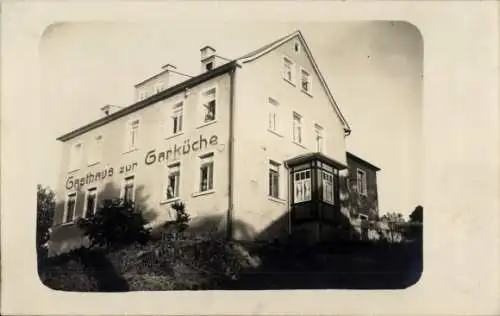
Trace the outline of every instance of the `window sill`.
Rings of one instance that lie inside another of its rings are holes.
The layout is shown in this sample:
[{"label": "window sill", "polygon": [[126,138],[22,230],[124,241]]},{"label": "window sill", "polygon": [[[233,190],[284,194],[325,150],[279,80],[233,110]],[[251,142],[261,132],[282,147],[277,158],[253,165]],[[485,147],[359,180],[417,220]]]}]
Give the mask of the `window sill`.
[{"label": "window sill", "polygon": [[283,135],[282,135],[276,131],[269,128],[268,127],[268,131],[273,134],[279,137],[283,138]]},{"label": "window sill", "polygon": [[284,200],[279,198],[271,197],[273,196],[268,196],[268,199],[271,201],[281,204],[285,204],[287,202]]},{"label": "window sill", "polygon": [[60,227],[65,227],[69,226],[76,225],[77,219],[74,219],[73,221],[62,223],[58,226]]},{"label": "window sill", "polygon": [[139,150],[137,149],[139,148],[133,148],[128,150],[127,150],[122,153],[125,154],[131,153]]},{"label": "window sill", "polygon": [[203,123],[197,127],[197,129],[201,128],[217,123],[217,121],[215,118],[214,120],[207,122]]},{"label": "window sill", "polygon": [[209,190],[201,192],[197,192],[192,194],[192,197],[196,197],[200,196],[207,195],[215,193],[215,191],[216,190],[213,189]]},{"label": "window sill", "polygon": [[94,166],[99,164],[100,162],[101,161],[97,161],[93,162],[89,162],[88,164],[88,167]]},{"label": "window sill", "polygon": [[312,98],[313,96],[309,91],[302,89],[301,90],[302,92]]},{"label": "window sill", "polygon": [[176,202],[180,201],[181,200],[180,197],[177,197],[169,199],[161,201],[160,200],[160,205],[170,204]]},{"label": "window sill", "polygon": [[298,146],[303,147],[301,148],[307,149],[304,145],[295,141],[291,141]]},{"label": "window sill", "polygon": [[166,139],[165,140],[173,139],[174,138],[182,135],[185,133],[182,131],[168,136],[164,138]]},{"label": "window sill", "polygon": [[288,80],[287,78],[283,78],[284,81],[288,83],[294,87],[296,87],[296,84],[292,81]]}]

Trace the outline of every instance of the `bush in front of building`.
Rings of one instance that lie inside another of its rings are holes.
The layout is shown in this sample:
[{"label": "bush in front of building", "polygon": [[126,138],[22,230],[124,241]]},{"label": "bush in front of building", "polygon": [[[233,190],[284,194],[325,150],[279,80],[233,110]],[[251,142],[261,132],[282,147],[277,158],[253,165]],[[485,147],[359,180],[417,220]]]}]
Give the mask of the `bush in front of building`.
[{"label": "bush in front of building", "polygon": [[150,234],[150,230],[144,226],[147,223],[142,214],[141,210],[137,209],[133,202],[128,201],[121,199],[112,199],[108,200],[104,200],[102,204],[94,215],[89,218],[80,218],[77,225],[84,231],[84,235],[89,239],[91,247],[118,248],[135,243],[144,244],[148,242]]}]

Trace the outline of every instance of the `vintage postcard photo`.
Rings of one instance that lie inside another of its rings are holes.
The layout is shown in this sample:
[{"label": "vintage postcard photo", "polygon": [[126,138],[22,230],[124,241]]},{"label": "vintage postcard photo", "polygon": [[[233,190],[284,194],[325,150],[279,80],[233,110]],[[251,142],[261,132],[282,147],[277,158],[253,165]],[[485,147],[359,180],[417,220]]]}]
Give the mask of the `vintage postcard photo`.
[{"label": "vintage postcard photo", "polygon": [[[172,1],[167,3],[67,4],[1,5],[2,54],[2,305],[7,313],[22,314],[334,314],[492,314],[500,288],[498,236],[498,158],[498,46],[498,4],[484,2],[478,7],[455,3],[448,9],[431,4],[401,3],[287,2],[273,3]],[[478,15],[464,19],[469,11]]]},{"label": "vintage postcard photo", "polygon": [[[213,23],[202,28],[178,24],[183,34],[169,32],[170,23],[59,23],[47,28],[41,42],[42,89],[47,125],[40,140],[49,148],[41,159],[54,163],[46,166],[38,187],[38,272],[43,283],[52,289],[70,291],[220,290],[311,289],[403,289],[417,282],[422,271],[423,202],[419,195],[421,124],[423,45],[419,30],[409,23],[390,21],[323,23]],[[49,123],[50,116],[59,118]]]}]

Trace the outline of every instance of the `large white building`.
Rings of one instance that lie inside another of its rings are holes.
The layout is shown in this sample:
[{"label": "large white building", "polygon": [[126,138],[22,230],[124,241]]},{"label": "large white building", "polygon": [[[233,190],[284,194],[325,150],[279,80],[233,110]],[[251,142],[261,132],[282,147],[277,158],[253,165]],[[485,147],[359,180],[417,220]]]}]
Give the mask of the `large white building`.
[{"label": "large white building", "polygon": [[165,65],[160,73],[136,85],[137,102],[57,138],[64,144],[60,183],[56,195],[66,198],[57,207],[50,245],[50,253],[55,254],[81,245],[81,232],[75,224],[77,218],[91,215],[102,200],[119,196],[134,200],[154,226],[174,219],[170,204],[175,201],[183,201],[192,219],[191,228],[210,228],[227,232],[236,239],[274,239],[306,231],[308,237],[319,238],[327,235],[340,210],[339,199],[338,172],[346,168],[345,138],[351,131],[338,107],[300,31],[296,31],[240,58],[232,60],[220,57],[211,46],[201,48],[201,74],[193,77],[184,74],[171,65]]}]

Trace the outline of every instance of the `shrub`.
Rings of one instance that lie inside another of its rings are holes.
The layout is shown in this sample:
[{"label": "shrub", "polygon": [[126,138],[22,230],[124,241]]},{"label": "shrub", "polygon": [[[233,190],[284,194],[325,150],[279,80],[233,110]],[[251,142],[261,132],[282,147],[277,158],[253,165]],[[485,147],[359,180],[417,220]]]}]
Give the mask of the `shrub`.
[{"label": "shrub", "polygon": [[113,247],[117,248],[137,242],[144,245],[149,239],[149,235],[150,231],[144,227],[146,223],[141,211],[136,209],[133,202],[124,201],[123,199],[114,199],[112,200],[105,200],[95,215],[89,218],[83,218],[78,221],[79,227],[84,231],[84,235],[89,238],[91,247],[97,246],[100,247]]}]

